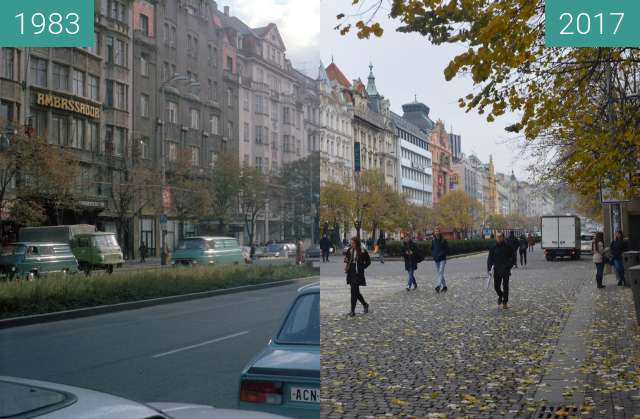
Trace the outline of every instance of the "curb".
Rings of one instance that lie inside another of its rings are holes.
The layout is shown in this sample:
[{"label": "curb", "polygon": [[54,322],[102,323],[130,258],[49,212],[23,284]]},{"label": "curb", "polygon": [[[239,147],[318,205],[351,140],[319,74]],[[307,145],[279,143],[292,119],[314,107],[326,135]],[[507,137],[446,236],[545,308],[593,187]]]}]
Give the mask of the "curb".
[{"label": "curb", "polygon": [[[486,250],[470,253],[465,253],[448,256],[447,255],[447,260],[460,258],[464,257],[477,255],[486,253],[490,250]],[[385,257],[384,260],[387,261],[402,261],[405,260],[401,257]],[[433,259],[430,255],[429,257],[425,257],[424,261],[433,261]],[[375,256],[373,259],[375,258],[375,260],[379,260],[379,256]]]},{"label": "curb", "polygon": [[94,316],[95,315],[124,311],[154,306],[205,298],[215,296],[269,288],[280,286],[288,285],[311,280],[319,280],[319,276],[311,276],[309,277],[297,278],[251,285],[179,295],[106,305],[61,311],[57,312],[9,318],[0,320],[0,330],[16,327],[63,320]]}]

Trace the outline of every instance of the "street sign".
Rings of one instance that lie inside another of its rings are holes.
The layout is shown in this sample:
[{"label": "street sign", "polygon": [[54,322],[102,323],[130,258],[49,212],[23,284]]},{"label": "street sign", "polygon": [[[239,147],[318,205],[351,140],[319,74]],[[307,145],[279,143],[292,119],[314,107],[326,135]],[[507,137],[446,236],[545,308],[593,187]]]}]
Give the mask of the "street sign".
[{"label": "street sign", "polygon": [[360,172],[361,170],[361,146],[360,142],[355,142],[354,145],[354,168],[355,172]]},{"label": "street sign", "polygon": [[613,191],[612,189],[605,187],[601,184],[600,192],[601,202],[603,204],[612,204],[626,202],[630,201],[630,199],[624,196],[624,193],[617,191]]}]

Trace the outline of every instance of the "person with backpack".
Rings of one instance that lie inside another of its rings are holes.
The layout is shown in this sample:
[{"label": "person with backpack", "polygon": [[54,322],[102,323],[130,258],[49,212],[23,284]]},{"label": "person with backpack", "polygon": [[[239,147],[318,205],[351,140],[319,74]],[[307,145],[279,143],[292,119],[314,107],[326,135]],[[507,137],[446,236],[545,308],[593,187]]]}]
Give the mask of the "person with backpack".
[{"label": "person with backpack", "polygon": [[439,227],[435,227],[431,247],[431,253],[436,266],[437,276],[437,285],[435,289],[436,293],[447,292],[447,289],[444,272],[446,264],[446,259],[449,252],[448,242],[441,234]]},{"label": "person with backpack", "polygon": [[415,243],[408,235],[404,242],[403,253],[405,268],[408,274],[408,281],[406,290],[410,291],[412,286],[413,284],[414,290],[418,288],[417,283],[415,277],[415,272],[419,263],[424,259],[421,254]]},{"label": "person with backpack", "polygon": [[592,260],[595,265],[596,269],[596,278],[597,288],[604,288],[603,282],[604,268],[606,258],[604,255],[605,251],[604,242],[604,236],[602,232],[597,232],[593,239],[592,246],[592,251],[593,255]]},{"label": "person with backpack", "polygon": [[622,286],[626,285],[624,269],[623,258],[623,254],[627,249],[627,245],[624,241],[624,237],[622,231],[618,230],[615,234],[614,239],[610,246],[611,259],[611,263],[615,270],[618,278],[617,286]]},{"label": "person with backpack", "polygon": [[371,263],[370,257],[366,249],[362,246],[359,237],[352,237],[351,244],[345,255],[345,271],[347,284],[350,285],[351,295],[351,308],[349,314],[350,317],[355,316],[355,308],[358,301],[364,306],[364,314],[369,313],[369,305],[360,292],[360,286],[366,286],[365,271]]},{"label": "person with backpack", "polygon": [[519,239],[519,249],[520,261],[520,265],[526,268],[527,262],[527,257],[528,243],[527,239],[524,234],[525,233],[522,233]]},{"label": "person with backpack", "polygon": [[327,234],[324,234],[320,241],[320,246],[322,257],[322,262],[329,262],[330,252],[331,246],[332,248],[332,243],[330,239],[328,238]]},{"label": "person with backpack", "polygon": [[508,309],[509,289],[509,279],[512,267],[515,265],[515,255],[512,248],[505,240],[503,232],[498,232],[496,236],[496,244],[490,249],[487,261],[487,272],[490,274],[493,268],[494,288],[498,296],[498,306],[504,309]]}]

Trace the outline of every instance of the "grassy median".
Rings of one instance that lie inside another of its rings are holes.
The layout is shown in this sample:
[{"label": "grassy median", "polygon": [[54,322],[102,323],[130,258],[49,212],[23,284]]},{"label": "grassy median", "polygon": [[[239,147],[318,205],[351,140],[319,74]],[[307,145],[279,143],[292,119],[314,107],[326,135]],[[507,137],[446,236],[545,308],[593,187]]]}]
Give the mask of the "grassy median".
[{"label": "grassy median", "polygon": [[66,278],[51,276],[30,282],[24,281],[0,282],[0,318],[5,318],[111,304],[127,302],[213,290],[266,283],[281,280],[319,275],[319,270],[308,265],[294,266],[241,266],[223,267],[198,267],[159,269],[141,271],[117,272],[111,275],[104,275],[89,277],[79,274]]}]

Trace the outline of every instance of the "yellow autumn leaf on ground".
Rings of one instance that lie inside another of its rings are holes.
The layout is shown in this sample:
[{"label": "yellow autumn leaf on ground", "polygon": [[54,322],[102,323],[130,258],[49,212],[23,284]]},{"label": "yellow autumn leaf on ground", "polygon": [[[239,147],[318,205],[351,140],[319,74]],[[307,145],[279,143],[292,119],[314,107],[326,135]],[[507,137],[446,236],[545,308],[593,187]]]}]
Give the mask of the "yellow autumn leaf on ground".
[{"label": "yellow autumn leaf on ground", "polygon": [[408,404],[408,402],[395,398],[391,400],[391,404],[398,406],[403,406],[407,404]]},{"label": "yellow autumn leaf on ground", "polygon": [[556,417],[557,416],[565,417],[569,416],[569,414],[566,410],[562,409],[560,409],[555,412]]}]

